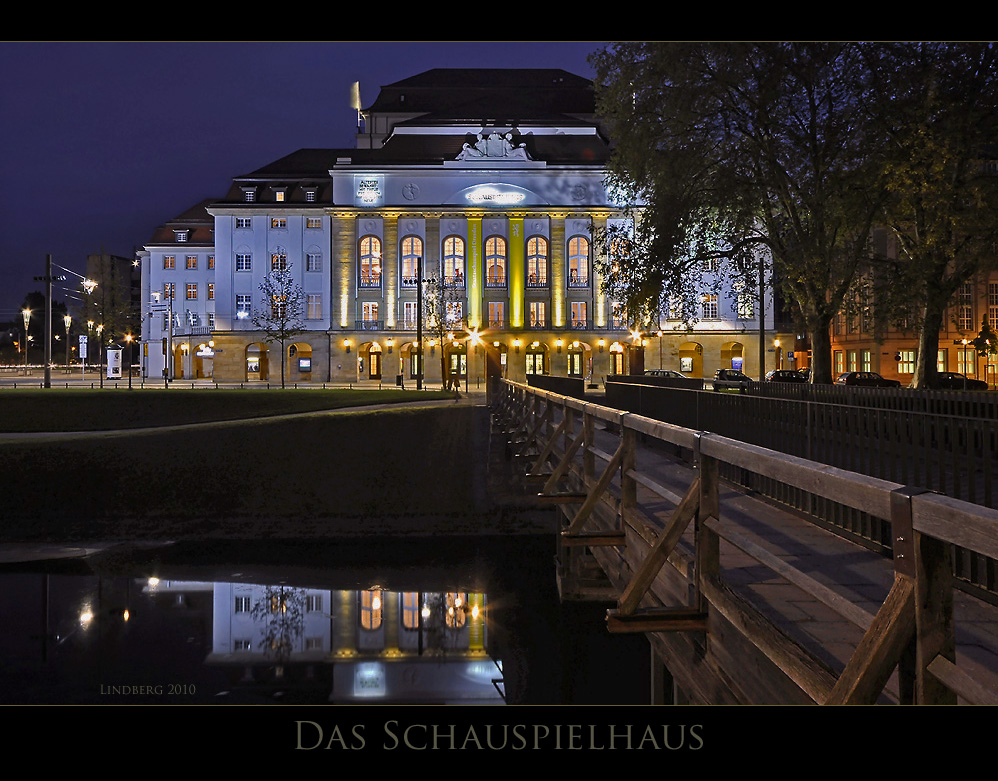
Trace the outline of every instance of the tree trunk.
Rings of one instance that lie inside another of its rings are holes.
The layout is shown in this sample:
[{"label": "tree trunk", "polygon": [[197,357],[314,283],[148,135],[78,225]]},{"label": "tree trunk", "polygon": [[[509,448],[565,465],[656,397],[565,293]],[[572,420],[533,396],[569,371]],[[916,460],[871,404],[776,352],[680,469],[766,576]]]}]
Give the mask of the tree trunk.
[{"label": "tree trunk", "polygon": [[830,320],[825,317],[809,318],[807,326],[811,345],[811,359],[810,363],[811,373],[810,381],[814,384],[829,384],[834,382],[831,349],[831,343],[829,330]]},{"label": "tree trunk", "polygon": [[933,388],[938,386],[938,375],[937,358],[939,347],[939,335],[943,320],[943,307],[938,305],[932,300],[927,300],[923,312],[923,320],[919,338],[915,367],[915,371],[912,382],[912,388]]}]

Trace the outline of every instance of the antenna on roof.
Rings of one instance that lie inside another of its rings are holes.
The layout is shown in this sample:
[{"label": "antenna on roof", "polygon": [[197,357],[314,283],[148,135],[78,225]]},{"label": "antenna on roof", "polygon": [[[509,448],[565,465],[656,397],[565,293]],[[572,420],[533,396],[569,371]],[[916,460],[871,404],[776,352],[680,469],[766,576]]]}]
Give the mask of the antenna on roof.
[{"label": "antenna on roof", "polygon": [[359,80],[351,85],[350,96],[350,106],[355,109],[357,113],[357,130],[360,131],[361,119],[361,110],[362,106],[361,102]]}]

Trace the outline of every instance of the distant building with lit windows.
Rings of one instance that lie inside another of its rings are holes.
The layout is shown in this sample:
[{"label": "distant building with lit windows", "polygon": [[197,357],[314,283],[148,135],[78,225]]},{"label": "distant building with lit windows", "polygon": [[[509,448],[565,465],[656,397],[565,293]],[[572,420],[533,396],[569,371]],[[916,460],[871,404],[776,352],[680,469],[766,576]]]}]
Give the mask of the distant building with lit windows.
[{"label": "distant building with lit windows", "polygon": [[[382,87],[376,101],[363,111],[354,149],[302,149],[234,180],[225,196],[206,202],[161,227],[142,253],[146,377],[212,377],[218,382],[272,380],[280,376],[279,345],[267,342],[251,316],[263,306],[259,285],[273,268],[287,267],[302,292],[303,332],[287,345],[289,382],[342,382],[414,380],[417,370],[418,273],[421,268],[427,294],[443,298],[438,310],[447,327],[423,331],[424,378],[439,384],[442,371],[463,384],[497,374],[518,380],[541,373],[601,380],[605,375],[671,367],[698,378],[725,366],[759,374],[758,308],[729,290],[704,293],[701,319],[691,333],[664,315],[659,328],[637,334],[625,313],[603,293],[595,267],[593,231],[626,219],[609,197],[603,180],[611,147],[595,116],[592,83],[561,70],[437,69]],[[764,306],[772,337],[772,304]]]}]

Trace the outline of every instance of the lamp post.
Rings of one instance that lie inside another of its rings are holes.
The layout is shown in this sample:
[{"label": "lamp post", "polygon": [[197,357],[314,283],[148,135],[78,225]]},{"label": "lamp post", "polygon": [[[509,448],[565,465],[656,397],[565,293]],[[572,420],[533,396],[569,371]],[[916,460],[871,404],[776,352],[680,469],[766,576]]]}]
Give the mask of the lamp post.
[{"label": "lamp post", "polygon": [[31,313],[30,308],[25,308],[22,312],[25,334],[25,338],[24,343],[25,347],[24,368],[24,373],[26,377],[28,373],[28,331]]},{"label": "lamp post", "polygon": [[130,391],[132,387],[131,365],[132,363],[132,345],[133,337],[130,333],[125,336],[126,341],[128,344],[128,364],[127,368],[128,374],[128,387]]},{"label": "lamp post", "polygon": [[66,335],[66,372],[69,373],[69,354],[70,350],[69,341],[69,335],[72,318],[68,313],[63,317]]},{"label": "lamp post", "polygon": [[104,377],[103,348],[101,340],[102,333],[104,325],[99,323],[96,327],[98,351],[99,388],[103,388],[103,379]]}]

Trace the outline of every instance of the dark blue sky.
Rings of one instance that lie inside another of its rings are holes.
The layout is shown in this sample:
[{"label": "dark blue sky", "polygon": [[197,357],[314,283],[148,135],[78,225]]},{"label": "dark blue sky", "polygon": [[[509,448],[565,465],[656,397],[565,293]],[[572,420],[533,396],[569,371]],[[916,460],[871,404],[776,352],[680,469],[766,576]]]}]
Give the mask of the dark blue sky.
[{"label": "dark blue sky", "polygon": [[[0,322],[13,318],[26,294],[43,286],[32,278],[44,273],[45,254],[51,253],[55,263],[83,273],[86,254],[103,250],[128,257],[150,237],[155,227],[203,199],[224,195],[232,177],[251,171],[302,147],[352,147],[357,114],[349,106],[349,85],[359,80],[363,105],[372,103],[380,86],[437,67],[551,67],[592,78],[587,56],[602,44],[581,42],[161,43],[14,43],[0,43],[0,107],[3,117],[0,134]],[[54,299],[66,300],[57,288]]]}]

